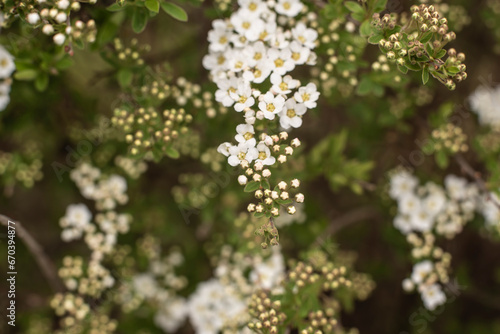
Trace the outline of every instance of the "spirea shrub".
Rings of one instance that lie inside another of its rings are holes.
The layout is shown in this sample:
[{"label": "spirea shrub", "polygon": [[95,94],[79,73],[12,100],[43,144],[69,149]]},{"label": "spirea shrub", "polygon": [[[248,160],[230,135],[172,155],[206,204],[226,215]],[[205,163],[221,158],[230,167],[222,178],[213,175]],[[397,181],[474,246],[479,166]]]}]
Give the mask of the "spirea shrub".
[{"label": "spirea shrub", "polygon": [[37,334],[166,333],[303,333],[491,333],[499,331],[500,268],[498,261],[500,226],[500,94],[498,53],[500,49],[499,1],[464,1],[310,0],[180,0],[32,0],[22,1],[0,0],[0,221],[8,233],[0,233],[1,269],[9,276],[1,332]]}]

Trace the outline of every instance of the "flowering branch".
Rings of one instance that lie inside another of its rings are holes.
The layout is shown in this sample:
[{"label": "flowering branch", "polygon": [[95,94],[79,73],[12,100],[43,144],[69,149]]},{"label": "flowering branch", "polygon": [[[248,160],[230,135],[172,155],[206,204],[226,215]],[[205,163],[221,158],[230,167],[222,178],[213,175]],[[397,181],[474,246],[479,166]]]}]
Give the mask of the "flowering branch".
[{"label": "flowering branch", "polygon": [[53,290],[57,292],[60,292],[64,290],[64,286],[57,276],[57,272],[56,268],[54,264],[44,251],[42,247],[29,233],[22,225],[21,223],[1,214],[0,215],[0,223],[4,226],[8,226],[9,221],[14,221],[16,228],[16,235],[24,242],[28,249],[35,259],[42,273]]},{"label": "flowering branch", "polygon": [[475,171],[465,159],[462,155],[458,154],[455,157],[455,159],[460,166],[463,172],[464,172],[468,175],[473,178],[480,189],[484,192],[487,197],[486,198],[492,202],[496,206],[500,209],[500,204],[491,197],[491,193],[487,186],[485,182],[481,177],[481,173]]}]

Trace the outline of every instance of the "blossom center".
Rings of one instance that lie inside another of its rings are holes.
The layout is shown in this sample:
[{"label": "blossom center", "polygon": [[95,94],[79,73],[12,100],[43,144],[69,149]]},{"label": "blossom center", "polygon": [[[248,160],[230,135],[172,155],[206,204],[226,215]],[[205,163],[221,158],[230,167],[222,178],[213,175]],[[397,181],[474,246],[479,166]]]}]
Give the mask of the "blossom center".
[{"label": "blossom center", "polygon": [[267,156],[265,152],[260,152],[258,156],[258,157],[260,160],[264,160],[268,157]]},{"label": "blossom center", "polygon": [[251,3],[250,4],[248,8],[252,11],[255,11],[257,8],[257,4],[253,2]]},{"label": "blossom center", "polygon": [[251,25],[250,22],[246,21],[244,23],[243,21],[242,27],[245,29],[249,29]]},{"label": "blossom center", "polygon": [[262,57],[262,53],[258,52],[256,52],[254,56],[255,61],[256,60],[260,60]]},{"label": "blossom center", "polygon": [[289,10],[291,8],[291,4],[289,2],[285,2],[283,5],[283,7],[285,10]]},{"label": "blossom center", "polygon": [[244,160],[246,156],[246,153],[242,152],[238,153],[238,156],[239,160]]},{"label": "blossom center", "polygon": [[309,100],[310,98],[310,94],[306,93],[302,94],[302,99],[304,102]]},{"label": "blossom center", "polygon": [[288,85],[284,82],[281,82],[279,86],[282,91],[284,91],[288,89]]},{"label": "blossom center", "polygon": [[288,109],[287,112],[287,116],[290,118],[292,118],[296,116],[296,113],[294,109]]},{"label": "blossom center", "polygon": [[298,61],[300,58],[300,53],[296,52],[293,52],[291,57],[292,57],[293,60]]},{"label": "blossom center", "polygon": [[276,67],[282,67],[284,65],[284,61],[280,58],[276,59],[274,62]]},{"label": "blossom center", "polygon": [[268,106],[266,107],[267,111],[272,112],[276,111],[275,110],[275,108],[274,104],[270,103],[266,105]]},{"label": "blossom center", "polygon": [[245,140],[249,140],[253,138],[253,134],[249,132],[246,132],[243,137],[244,137]]},{"label": "blossom center", "polygon": [[239,103],[245,103],[247,99],[247,97],[245,96],[240,96],[239,101]]},{"label": "blossom center", "polygon": [[221,36],[219,40],[220,45],[221,44],[224,44],[228,41],[226,37],[225,36]]},{"label": "blossom center", "polygon": [[300,42],[304,44],[306,41],[305,37],[301,36],[299,36],[298,39]]}]

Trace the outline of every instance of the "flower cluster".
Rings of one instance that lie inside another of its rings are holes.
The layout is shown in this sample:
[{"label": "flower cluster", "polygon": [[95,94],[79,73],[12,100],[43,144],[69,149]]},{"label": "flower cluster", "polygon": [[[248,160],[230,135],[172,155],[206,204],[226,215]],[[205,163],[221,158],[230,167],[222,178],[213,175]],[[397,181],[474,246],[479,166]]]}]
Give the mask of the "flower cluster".
[{"label": "flower cluster", "polygon": [[86,2],[94,5],[98,0],[90,0],[86,1],[76,0],[28,0],[26,1],[19,1],[19,3],[10,5],[4,8],[7,24],[14,20],[18,13],[23,19],[34,28],[40,28],[45,35],[52,36],[53,42],[57,45],[67,45],[67,52],[72,52],[72,43],[82,46],[85,42],[94,43],[97,31],[95,21],[91,20],[84,22],[80,20],[71,20],[72,12],[78,12],[81,8],[81,2]]},{"label": "flower cluster", "polygon": [[[240,175],[238,179],[239,183],[246,186],[246,191],[256,191],[256,197],[264,199],[264,191],[268,191],[266,205],[249,206],[249,212],[255,211],[269,217],[279,215],[279,206],[273,206],[273,202],[279,198],[278,187],[282,192],[289,186],[283,180],[273,192],[267,179],[272,174],[266,166],[273,166],[277,162],[284,163],[293,152],[293,148],[299,146],[300,142],[296,140],[283,148],[280,142],[288,137],[286,132],[270,136],[263,130],[277,128],[277,120],[283,129],[299,128],[302,124],[302,118],[306,111],[316,107],[319,94],[313,82],[301,87],[300,82],[287,74],[298,65],[307,64],[314,64],[316,57],[312,50],[316,46],[317,32],[304,24],[293,19],[305,8],[299,0],[284,0],[275,2],[257,1],[239,1],[240,7],[228,20],[217,20],[213,22],[213,29],[208,33],[209,53],[203,60],[204,67],[210,70],[212,79],[217,85],[216,100],[226,107],[233,107],[235,111],[244,113],[245,122],[236,127],[236,145],[227,142],[220,145],[218,151],[228,157],[228,163],[232,166],[241,166],[247,175]],[[262,92],[260,88],[265,83],[270,86],[270,90]],[[290,185],[294,187],[298,186],[299,180],[292,180]],[[282,200],[289,200],[287,194],[282,194]],[[296,211],[293,206],[289,208],[290,215]],[[253,181],[247,184],[249,176]]]},{"label": "flower cluster", "polygon": [[243,328],[250,320],[247,306],[250,302],[252,294],[261,289],[269,291],[279,291],[279,286],[284,277],[284,261],[279,248],[274,248],[269,257],[265,259],[260,256],[245,256],[241,253],[233,252],[230,247],[224,246],[215,271],[216,277],[199,284],[196,290],[189,298],[189,315],[191,322],[198,333],[217,333],[221,330],[231,332],[248,333],[248,329]]},{"label": "flower cluster", "polygon": [[117,244],[117,236],[128,232],[131,219],[129,215],[116,213],[115,208],[117,204],[125,204],[128,200],[126,193],[127,185],[125,179],[117,175],[112,175],[108,177],[101,175],[100,170],[86,163],[82,163],[71,172],[71,178],[77,185],[84,197],[95,201],[97,212],[92,223],[92,213],[85,204],[73,204],[68,206],[64,217],[60,218],[60,225],[63,229],[62,234],[62,239],[67,242],[83,238],[91,253],[89,262],[86,266],[81,258],[66,257],[63,261],[63,266],[59,271],[59,275],[63,280],[69,292],[65,295],[57,294],[51,302],[57,313],[61,318],[61,326],[66,329],[74,329],[89,311],[89,305],[82,300],[80,307],[75,311],[74,306],[67,310],[67,298],[79,300],[83,297],[99,298],[103,292],[115,285],[115,279],[108,268],[103,265],[104,258],[113,253]]},{"label": "flower cluster", "polygon": [[481,125],[490,126],[496,129],[500,128],[500,85],[494,88],[483,85],[478,87],[474,93],[469,97],[470,103],[472,110],[478,114],[479,122]]},{"label": "flower cluster", "polygon": [[17,152],[12,153],[8,152],[0,151],[0,177],[3,183],[6,187],[6,195],[12,193],[13,188],[18,181],[25,187],[29,188],[33,186],[36,181],[40,181],[43,177],[42,166],[42,155],[40,149],[32,141],[24,144],[22,148]]},{"label": "flower cluster", "polygon": [[400,170],[391,175],[389,195],[398,202],[398,213],[394,219],[394,226],[404,234],[412,248],[412,257],[418,262],[414,266],[411,278],[403,280],[403,286],[406,291],[418,290],[426,308],[432,310],[446,301],[446,296],[441,287],[449,282],[449,275],[451,256],[435,243],[440,235],[450,240],[460,233],[465,225],[473,219],[476,211],[481,213],[489,224],[498,228],[500,214],[498,197],[493,193],[485,194],[481,193],[477,185],[457,176],[449,175],[444,179],[444,188],[432,182],[428,182],[421,187],[417,178],[405,170]]},{"label": "flower cluster", "polygon": [[16,68],[14,61],[14,57],[2,46],[0,45],[0,98],[0,111],[4,110],[10,102],[10,93],[12,81],[11,76]]},{"label": "flower cluster", "polygon": [[176,271],[178,267],[184,263],[184,257],[178,250],[172,249],[166,257],[161,254],[160,240],[156,238],[148,235],[138,242],[139,248],[147,258],[148,270],[144,272],[134,273],[130,280],[124,280],[117,291],[116,298],[123,310],[127,313],[135,311],[145,302],[157,311],[154,317],[155,324],[166,332],[175,332],[183,323],[187,314],[187,306],[185,298],[178,296],[177,291],[182,289],[187,285],[187,281],[185,277],[177,275]]},{"label": "flower cluster", "polygon": [[[447,19],[440,15],[434,6],[422,4],[411,6],[412,18],[401,27],[397,22],[397,15],[386,14],[381,18],[379,14],[374,14],[372,23],[377,32],[369,38],[369,42],[377,44],[389,60],[396,62],[400,70],[406,74],[408,70],[417,71],[422,71],[422,78],[424,85],[431,75],[451,90],[455,89],[457,83],[467,79],[466,67],[463,63],[466,56],[462,53],[458,53],[453,49],[446,50],[443,46],[457,38],[456,34],[449,30]],[[448,58],[444,60],[441,59],[448,54]]]}]

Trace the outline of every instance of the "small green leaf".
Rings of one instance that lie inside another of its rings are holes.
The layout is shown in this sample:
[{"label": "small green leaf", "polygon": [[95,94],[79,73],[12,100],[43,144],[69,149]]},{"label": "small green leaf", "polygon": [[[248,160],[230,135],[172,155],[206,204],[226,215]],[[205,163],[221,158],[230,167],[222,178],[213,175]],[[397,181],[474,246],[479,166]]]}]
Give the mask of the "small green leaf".
[{"label": "small green leaf", "polygon": [[349,1],[345,3],[345,7],[351,12],[357,14],[363,15],[365,14],[365,10],[361,5],[356,2],[352,1]]},{"label": "small green leaf", "polygon": [[18,80],[26,81],[30,81],[35,79],[37,77],[38,73],[38,71],[33,69],[27,69],[19,71],[18,71],[14,74],[14,78]]},{"label": "small green leaf", "polygon": [[266,215],[266,213],[264,212],[255,212],[254,215],[255,218],[260,218]]},{"label": "small green leaf", "polygon": [[121,5],[117,3],[115,3],[111,5],[106,8],[109,11],[114,12],[119,11],[125,8]]},{"label": "small green leaf", "polygon": [[367,20],[363,22],[360,27],[360,32],[361,36],[365,37],[369,36],[372,32],[372,28],[371,24],[369,20]]},{"label": "small green leaf", "polygon": [[429,42],[433,35],[433,33],[429,31],[430,32],[425,33],[420,40],[421,43],[424,44],[428,42]]},{"label": "small green leaf", "polygon": [[72,58],[70,57],[64,57],[56,63],[55,67],[59,70],[65,70],[73,65],[74,62]]},{"label": "small green leaf", "polygon": [[368,38],[368,43],[377,45],[380,41],[381,40],[382,40],[384,36],[381,34],[374,34]]},{"label": "small green leaf", "polygon": [[165,152],[167,156],[173,159],[178,159],[180,157],[180,153],[176,149],[171,146],[167,147]]},{"label": "small green leaf", "polygon": [[422,73],[422,79],[423,85],[426,85],[427,81],[428,83],[429,77],[429,72],[428,67],[424,67]]},{"label": "small green leaf", "polygon": [[252,181],[247,183],[244,189],[244,192],[253,192],[260,188],[260,182],[256,181]]},{"label": "small green leaf", "polygon": [[158,0],[145,0],[145,7],[151,11],[155,13],[158,13],[160,8],[160,4]]},{"label": "small green leaf", "polygon": [[124,88],[128,87],[132,83],[133,75],[132,71],[128,69],[120,69],[117,74],[117,79],[121,87]]},{"label": "small green leaf", "polygon": [[172,17],[180,21],[186,22],[188,18],[186,12],[180,7],[172,3],[166,2],[165,3],[161,3],[161,6],[164,11]]},{"label": "small green leaf", "polygon": [[421,68],[418,63],[412,64],[409,60],[405,60],[405,64],[408,69],[414,71],[420,71],[421,69]]},{"label": "small green leaf", "polygon": [[265,189],[270,189],[270,185],[268,180],[264,178],[263,178],[261,182],[261,186]]},{"label": "small green leaf", "polygon": [[445,56],[447,52],[445,49],[441,49],[437,54],[435,58],[439,59]]},{"label": "small green leaf", "polygon": [[147,24],[148,16],[148,11],[143,8],[136,8],[133,13],[132,18],[132,26],[134,33],[138,33],[142,32],[145,28]]},{"label": "small green leaf", "polygon": [[447,67],[446,69],[447,73],[452,74],[450,75],[454,75],[460,72],[459,68],[455,66],[450,66],[452,67]]},{"label": "small green leaf", "polygon": [[387,0],[379,0],[377,1],[376,2],[373,10],[375,14],[376,13],[383,11],[386,7],[387,3]]},{"label": "small green leaf", "polygon": [[35,87],[38,91],[42,92],[43,91],[47,88],[49,81],[49,76],[47,73],[43,72],[38,75],[35,80]]},{"label": "small green leaf", "polygon": [[404,65],[402,66],[398,64],[397,66],[398,70],[405,74],[409,73],[408,72],[408,68],[405,66]]},{"label": "small green leaf", "polygon": [[437,151],[435,155],[435,160],[437,164],[441,169],[445,169],[448,165],[449,164],[449,160],[447,154],[443,151]]}]

